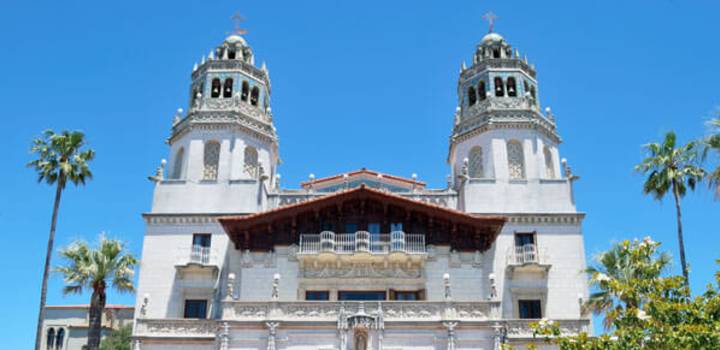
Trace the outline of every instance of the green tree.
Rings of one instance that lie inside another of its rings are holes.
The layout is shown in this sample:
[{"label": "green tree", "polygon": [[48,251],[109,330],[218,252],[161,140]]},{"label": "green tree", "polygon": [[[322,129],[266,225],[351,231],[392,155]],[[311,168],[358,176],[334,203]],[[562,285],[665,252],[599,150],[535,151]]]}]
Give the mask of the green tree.
[{"label": "green tree", "polygon": [[55,185],[56,189],[46,253],[42,282],[39,310],[35,342],[35,349],[40,350],[42,335],[42,327],[45,317],[45,306],[47,294],[47,285],[50,268],[59,207],[62,193],[67,183],[71,183],[75,185],[84,185],[92,176],[88,163],[94,158],[94,151],[90,149],[83,150],[85,143],[84,133],[77,131],[63,131],[57,134],[50,130],[46,130],[41,137],[34,139],[31,148],[31,152],[35,153],[37,158],[26,165],[35,170],[38,176],[38,182],[45,182],[50,185]]},{"label": "green tree", "polygon": [[128,325],[115,330],[114,330],[104,338],[101,342],[100,346],[100,350],[131,350],[132,325]]},{"label": "green tree", "polygon": [[[720,295],[717,290],[720,286],[720,272],[717,272],[714,286],[709,284],[705,293],[693,298],[682,276],[663,276],[649,277],[643,273],[629,279],[617,279],[608,275],[607,288],[609,293],[634,301],[629,303],[620,303],[618,307],[607,311],[612,320],[612,331],[593,338],[585,333],[564,335],[554,321],[543,320],[532,325],[537,339],[528,349],[538,349],[538,342],[556,344],[560,350],[664,350],[668,349],[691,350],[701,349],[706,350],[720,349]],[[626,257],[635,268],[645,272],[652,276],[661,268],[661,255],[658,251],[659,243],[647,239],[643,241],[624,242],[620,243]]]},{"label": "green tree", "polygon": [[689,274],[686,259],[682,223],[681,199],[685,196],[688,188],[694,190],[696,185],[703,179],[705,172],[699,165],[700,157],[700,144],[696,141],[692,141],[685,145],[678,145],[675,133],[671,131],[666,134],[662,143],[651,143],[644,146],[647,152],[647,157],[635,167],[636,171],[648,175],[643,187],[644,194],[651,194],[656,200],[662,200],[667,193],[671,192],[675,201],[678,241],[682,270],[686,285],[689,286]]},{"label": "green tree", "polygon": [[712,169],[708,175],[709,183],[710,188],[714,190],[716,199],[720,199],[720,117],[712,120],[708,123],[712,134],[706,140],[707,149],[715,154],[716,158],[718,161],[714,169]]},{"label": "green tree", "polygon": [[614,321],[612,310],[616,310],[623,307],[639,305],[642,301],[632,299],[630,295],[614,294],[610,284],[614,281],[621,281],[625,283],[637,278],[657,278],[668,265],[671,259],[667,253],[663,253],[656,256],[642,256],[643,260],[639,262],[634,259],[630,252],[633,247],[633,243],[626,241],[614,246],[597,257],[597,266],[587,267],[586,272],[589,276],[589,283],[594,290],[583,306],[583,312],[592,312],[596,315],[605,314],[604,323],[605,329],[609,329]]},{"label": "green tree", "polygon": [[92,291],[89,313],[88,350],[97,350],[100,344],[102,315],[106,304],[106,288],[111,285],[115,290],[122,292],[130,292],[134,291],[133,283],[134,267],[137,263],[136,259],[131,253],[127,252],[124,245],[121,241],[109,239],[101,235],[97,248],[92,248],[84,241],[77,241],[59,252],[67,263],[55,270],[63,274],[66,285],[63,290],[65,294],[80,293],[87,289]]}]

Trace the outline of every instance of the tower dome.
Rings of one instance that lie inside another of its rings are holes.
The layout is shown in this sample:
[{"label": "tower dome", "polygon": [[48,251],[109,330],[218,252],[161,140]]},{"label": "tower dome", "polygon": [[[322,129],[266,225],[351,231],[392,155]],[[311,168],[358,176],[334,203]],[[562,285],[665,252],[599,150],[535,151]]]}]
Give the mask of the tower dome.
[{"label": "tower dome", "polygon": [[504,38],[500,35],[494,32],[490,32],[483,37],[481,41],[482,44],[494,42],[505,42]]}]

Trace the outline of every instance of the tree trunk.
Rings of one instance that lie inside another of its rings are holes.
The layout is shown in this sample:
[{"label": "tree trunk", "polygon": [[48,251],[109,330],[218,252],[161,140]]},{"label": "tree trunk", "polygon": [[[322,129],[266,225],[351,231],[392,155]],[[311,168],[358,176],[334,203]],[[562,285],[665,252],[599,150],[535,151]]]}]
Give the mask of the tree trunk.
[{"label": "tree trunk", "polygon": [[89,319],[88,342],[87,341],[88,350],[98,350],[100,345],[102,326],[102,314],[103,314],[106,302],[105,283],[101,281],[94,284],[93,289],[93,293],[91,297],[91,301],[89,311]]},{"label": "tree trunk", "polygon": [[687,267],[685,252],[682,224],[682,218],[680,201],[680,197],[676,186],[674,184],[672,185],[676,208],[677,218],[677,226],[678,240],[682,270],[685,281],[686,287],[690,288],[688,268]]},{"label": "tree trunk", "polygon": [[63,187],[64,187],[64,178],[60,177],[57,182],[57,186],[54,203],[49,236],[47,246],[46,256],[43,275],[39,310],[36,334],[35,345],[35,350],[41,350],[43,335],[43,325],[45,317],[45,309],[47,293],[47,287],[53,249],[55,233],[60,201]]}]

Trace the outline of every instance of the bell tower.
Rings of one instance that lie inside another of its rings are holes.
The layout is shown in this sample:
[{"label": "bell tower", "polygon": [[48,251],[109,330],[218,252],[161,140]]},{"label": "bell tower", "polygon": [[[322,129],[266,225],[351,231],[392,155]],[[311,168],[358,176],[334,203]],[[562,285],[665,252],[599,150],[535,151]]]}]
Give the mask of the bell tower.
[{"label": "bell tower", "polygon": [[458,101],[450,144],[448,159],[453,175],[455,189],[459,191],[461,209],[471,212],[535,212],[547,210],[575,211],[568,180],[563,177],[558,149],[561,140],[556,128],[555,118],[548,107],[541,112],[536,68],[501,36],[493,31],[492,16],[490,30],[476,47],[471,66],[462,65],[457,89]]},{"label": "bell tower", "polygon": [[252,49],[242,35],[246,32],[237,27],[234,32],[193,66],[191,80],[187,113],[181,109],[175,114],[169,139],[170,153],[165,176],[157,183],[152,212],[219,212],[223,213],[254,212],[263,209],[267,192],[274,185],[278,156],[278,141],[270,106],[271,86],[268,69],[264,63],[259,69],[255,64],[255,57]]}]

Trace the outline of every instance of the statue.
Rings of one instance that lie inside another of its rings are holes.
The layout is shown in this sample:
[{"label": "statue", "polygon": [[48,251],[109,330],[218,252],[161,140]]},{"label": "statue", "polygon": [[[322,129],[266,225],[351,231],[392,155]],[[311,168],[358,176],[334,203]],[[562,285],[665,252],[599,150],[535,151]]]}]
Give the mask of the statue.
[{"label": "statue", "polygon": [[445,273],[443,276],[444,292],[444,298],[447,302],[452,300],[451,290],[450,277],[449,273]]},{"label": "statue", "polygon": [[229,273],[228,276],[226,290],[226,300],[230,300],[234,299],[234,288],[236,277],[234,273]]},{"label": "statue", "polygon": [[279,300],[279,289],[280,275],[279,273],[275,273],[273,277],[272,290],[272,300],[276,301]]}]

